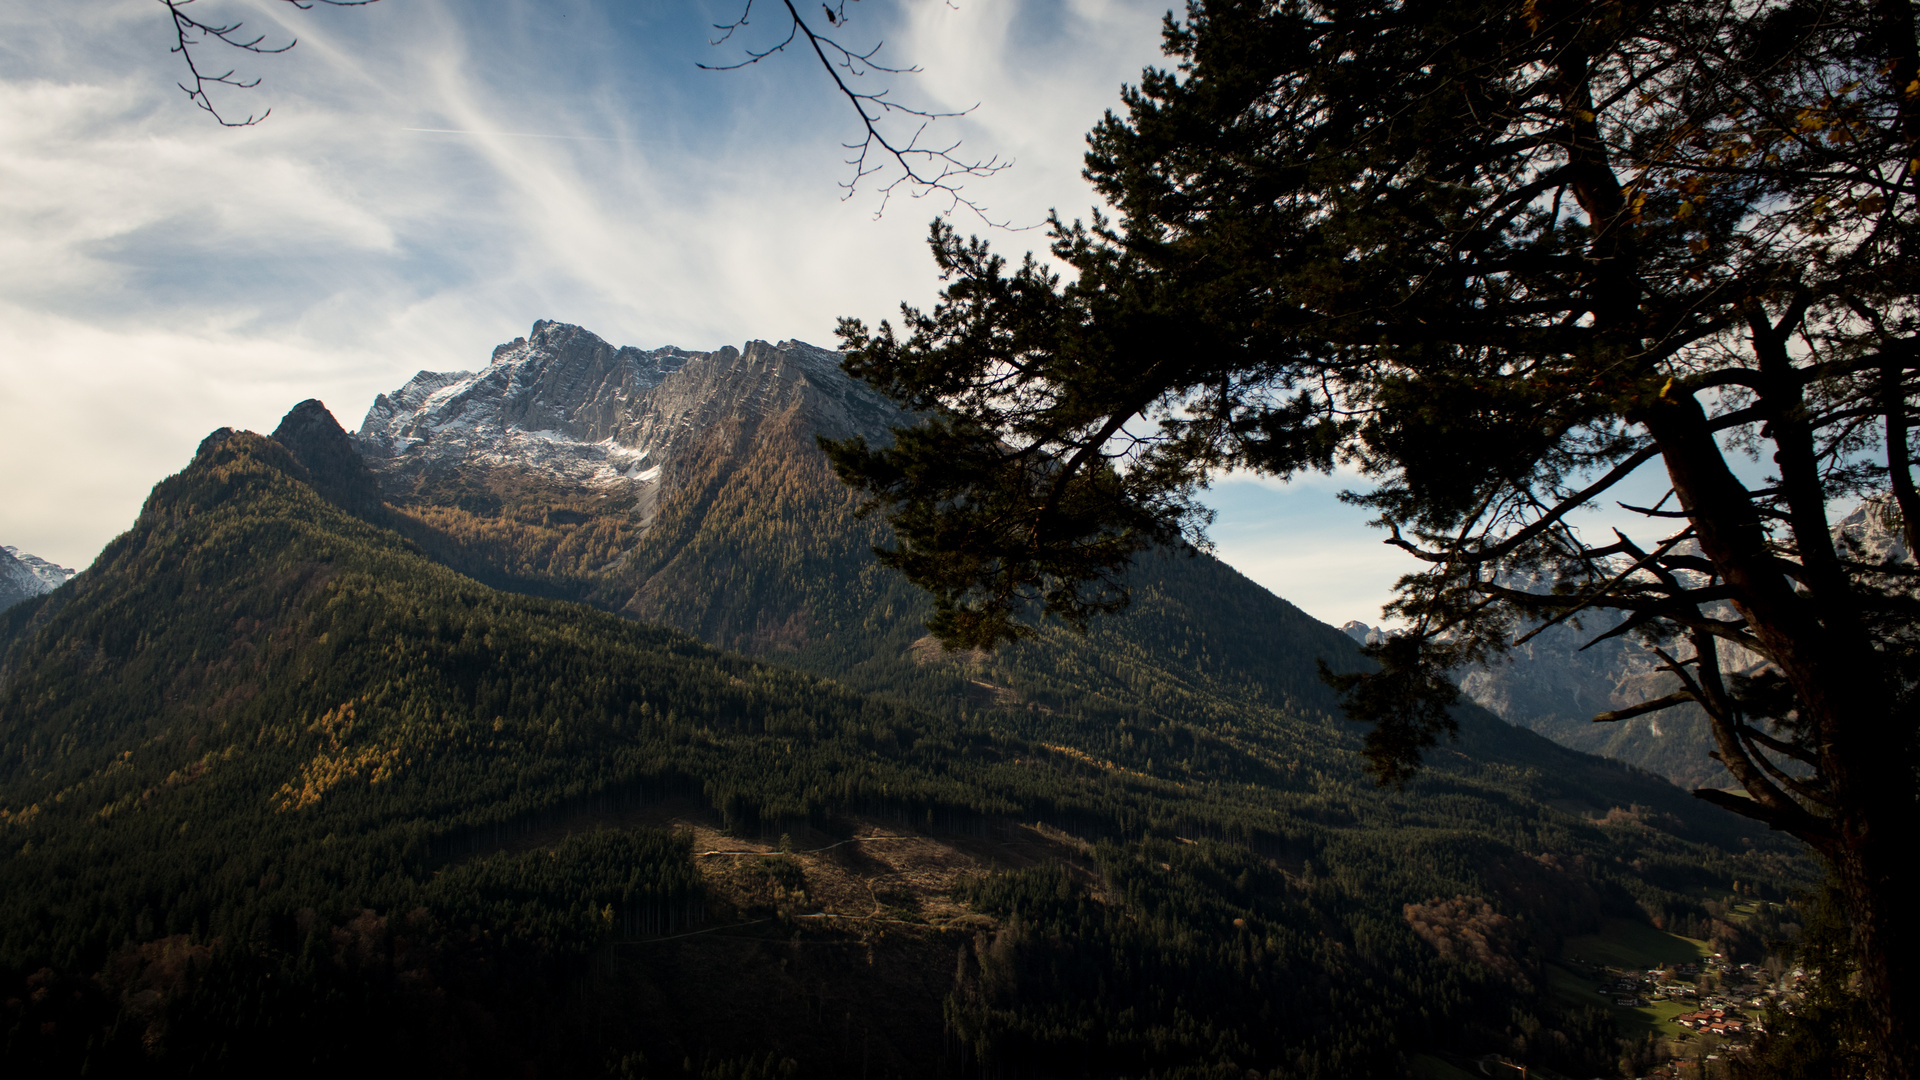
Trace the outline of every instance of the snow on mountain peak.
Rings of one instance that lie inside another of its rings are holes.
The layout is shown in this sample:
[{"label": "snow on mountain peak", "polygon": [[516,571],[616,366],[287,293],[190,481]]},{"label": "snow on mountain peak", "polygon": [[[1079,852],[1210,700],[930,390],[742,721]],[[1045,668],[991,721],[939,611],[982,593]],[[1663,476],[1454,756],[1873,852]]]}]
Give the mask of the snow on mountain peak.
[{"label": "snow on mountain peak", "polygon": [[76,571],[24,552],[13,546],[0,546],[0,610],[24,600],[53,591],[75,575]]},{"label": "snow on mountain peak", "polygon": [[817,431],[879,433],[899,415],[890,404],[840,371],[840,354],[796,341],[750,341],[743,347],[694,352],[671,346],[648,350],[614,346],[580,326],[540,319],[526,336],[496,347],[487,366],[476,372],[419,373],[396,391],[376,397],[353,441],[373,469],[393,477],[448,467],[513,468],[545,474],[578,485],[609,488],[653,485],[670,457],[722,422],[756,419],[794,408],[804,409]]}]

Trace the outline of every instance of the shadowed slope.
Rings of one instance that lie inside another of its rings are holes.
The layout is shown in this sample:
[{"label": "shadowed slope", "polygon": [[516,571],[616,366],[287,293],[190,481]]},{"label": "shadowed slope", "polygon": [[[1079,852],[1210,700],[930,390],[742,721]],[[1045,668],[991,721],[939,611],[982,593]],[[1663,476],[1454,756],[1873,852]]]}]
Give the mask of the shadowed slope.
[{"label": "shadowed slope", "polygon": [[[1654,814],[1608,824],[1543,803],[1546,778],[1472,741],[1405,794],[1365,787],[1350,732],[1298,710],[1283,670],[1247,674],[1225,638],[1140,635],[1141,661],[1031,646],[1077,705],[942,698],[945,687],[991,682],[996,670],[902,649],[870,663],[924,670],[932,712],[738,656],[578,605],[497,592],[435,564],[401,535],[347,514],[309,485],[310,471],[274,439],[222,430],[151,496],[138,521],[72,587],[0,615],[0,962],[9,972],[9,1060],[195,1072],[209,1061],[308,1060],[318,1069],[374,1054],[423,1067],[457,1058],[469,1072],[595,1071],[628,1054],[669,1065],[792,1056],[806,1075],[844,1075],[858,1056],[895,1073],[961,1070],[983,1060],[1045,1071],[1076,1061],[1102,1075],[1206,1065],[1332,1077],[1387,1064],[1405,1046],[1481,1044],[1533,1000],[1532,984],[1449,961],[1411,931],[1401,910],[1436,896],[1478,895],[1525,919],[1511,955],[1525,956],[1613,911],[1666,910],[1755,867],[1681,837],[1689,828]],[[808,880],[769,862],[770,914],[726,907],[760,902],[701,870],[684,843],[623,816],[668,798],[736,834],[847,835],[862,818],[983,841],[1028,822],[1073,855],[964,887],[969,925],[871,885],[880,920],[807,909]],[[754,995],[800,992],[858,1005],[884,1037],[835,1041],[805,1027],[822,1013],[753,1006]],[[879,966],[819,964],[799,987],[785,973],[797,950],[871,949]],[[815,580],[765,592],[836,610]],[[783,1018],[749,1037],[719,1024],[742,1011]],[[646,1002],[725,1000],[724,1015],[656,1010]],[[1576,1021],[1541,1007],[1542,1024],[1591,1049]],[[797,568],[833,560],[790,531]],[[1182,682],[1156,665],[1181,650],[1199,657]],[[690,924],[704,932],[660,954],[654,941]],[[725,519],[708,514],[667,566]],[[572,822],[598,821],[609,831],[563,840]],[[1198,585],[1164,601],[1211,603]],[[533,848],[475,859],[522,836]],[[595,1001],[591,1030],[578,1026],[583,997]],[[1113,756],[1086,749],[1117,731]],[[1162,686],[1164,700],[1120,692]]]}]

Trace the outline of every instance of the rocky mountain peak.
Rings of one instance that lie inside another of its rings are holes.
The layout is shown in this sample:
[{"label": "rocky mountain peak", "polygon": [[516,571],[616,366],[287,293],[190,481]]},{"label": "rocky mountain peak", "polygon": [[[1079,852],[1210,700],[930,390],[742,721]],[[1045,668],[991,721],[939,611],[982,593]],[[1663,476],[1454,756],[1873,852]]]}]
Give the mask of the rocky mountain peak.
[{"label": "rocky mountain peak", "polygon": [[1349,620],[1338,628],[1355,642],[1363,645],[1376,644],[1385,639],[1389,634],[1383,629],[1373,627],[1359,620]]},{"label": "rocky mountain peak", "polygon": [[74,576],[76,571],[24,552],[13,546],[0,546],[0,611],[20,602],[52,591]]},{"label": "rocky mountain peak", "polygon": [[379,505],[377,482],[357,451],[350,437],[323,403],[316,399],[306,399],[290,409],[271,437],[286,448],[307,471],[314,487],[330,500],[352,511],[365,512]]},{"label": "rocky mountain peak", "polygon": [[754,341],[700,353],[670,346],[648,350],[614,345],[576,325],[541,319],[524,336],[496,347],[486,368],[476,372],[420,372],[394,392],[377,397],[351,442],[381,477],[398,480],[450,469],[468,470],[506,467],[589,488],[629,490],[655,485],[673,458],[719,428],[753,429],[770,417],[796,414],[811,431],[881,435],[900,415],[884,398],[840,371],[840,354],[796,341]]},{"label": "rocky mountain peak", "polygon": [[1898,524],[1898,510],[1889,494],[1880,494],[1864,500],[1833,528],[1836,547],[1843,556],[1885,566],[1909,563],[1913,558]]}]

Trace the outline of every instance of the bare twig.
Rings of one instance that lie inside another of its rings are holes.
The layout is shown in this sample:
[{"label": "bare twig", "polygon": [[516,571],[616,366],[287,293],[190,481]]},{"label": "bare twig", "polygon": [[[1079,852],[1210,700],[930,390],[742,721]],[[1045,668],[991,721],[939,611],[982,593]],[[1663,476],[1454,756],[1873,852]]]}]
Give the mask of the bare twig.
[{"label": "bare twig", "polygon": [[[267,46],[265,34],[247,36],[242,22],[202,21],[187,9],[197,0],[157,0],[169,10],[177,40],[171,51],[179,55],[187,67],[188,80],[178,84],[192,102],[225,127],[253,126],[267,118],[271,108],[256,116],[250,112],[244,120],[230,120],[219,111],[209,93],[211,86],[224,86],[236,89],[250,89],[259,86],[260,78],[236,79],[236,69],[230,68],[221,74],[213,75],[203,68],[195,50],[212,41],[247,53],[270,55],[287,52],[297,44],[297,39],[290,39],[283,45]],[[363,6],[378,0],[279,0],[306,11],[316,4],[338,7]]]},{"label": "bare twig", "polygon": [[[1592,591],[1576,603],[1515,641],[1514,646],[1519,646],[1549,628],[1571,617],[1602,599],[1633,574],[1664,556],[1674,547],[1692,536],[1692,529],[1688,528],[1667,539],[1653,553],[1642,555],[1633,563],[1617,573],[1613,578]],[[1615,533],[1623,546],[1630,543],[1626,536],[1616,529]]]},{"label": "bare twig", "polygon": [[[947,213],[962,206],[991,226],[1006,227],[1007,223],[989,218],[985,206],[963,192],[965,179],[991,176],[1013,164],[995,157],[983,160],[958,157],[959,142],[922,144],[934,122],[966,115],[973,110],[936,111],[903,104],[888,97],[890,87],[866,92],[849,81],[874,73],[908,75],[920,72],[918,66],[894,67],[878,60],[884,42],[861,51],[847,46],[830,34],[817,32],[801,15],[793,0],[780,0],[786,18],[784,33],[776,43],[762,48],[743,47],[744,58],[732,64],[697,65],[706,70],[727,71],[752,66],[803,40],[860,118],[862,139],[844,144],[853,175],[840,184],[846,198],[851,198],[863,180],[897,166],[899,173],[878,186],[880,205],[874,216],[881,216],[893,195],[904,188],[912,197],[943,196],[948,200]],[[757,0],[746,0],[739,18],[714,26],[719,33],[709,44],[723,45],[749,24]],[[830,27],[845,29],[849,19],[846,0],[820,6]],[[903,137],[889,135],[889,120],[904,121],[912,130]]]}]

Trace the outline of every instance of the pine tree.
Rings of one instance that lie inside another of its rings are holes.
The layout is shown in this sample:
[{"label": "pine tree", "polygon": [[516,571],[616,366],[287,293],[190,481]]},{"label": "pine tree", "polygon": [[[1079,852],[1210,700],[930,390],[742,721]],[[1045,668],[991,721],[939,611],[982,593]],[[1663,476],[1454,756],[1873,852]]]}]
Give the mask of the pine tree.
[{"label": "pine tree", "polygon": [[[1911,551],[1920,548],[1920,502],[1909,467],[1917,352],[1913,231],[1920,134],[1920,49],[1906,0],[1733,3],[1383,0],[1197,0],[1165,30],[1172,71],[1150,71],[1091,135],[1087,175],[1119,216],[1053,226],[1053,253],[1075,271],[1066,282],[1031,256],[1018,267],[936,223],[931,246],[948,286],[932,312],[904,309],[903,329],[843,322],[851,370],[927,417],[878,450],[853,439],[828,445],[839,472],[885,511],[899,539],[882,557],[933,593],[936,632],[952,646],[982,647],[1024,636],[1041,612],[1078,624],[1124,605],[1128,561],[1148,546],[1196,540],[1205,517],[1194,496],[1223,467],[1286,475],[1349,463],[1373,483],[1351,496],[1430,570],[1403,579],[1391,609],[1411,630],[1371,649],[1378,670],[1333,676],[1352,717],[1373,722],[1368,744],[1379,780],[1398,783],[1452,726],[1450,669],[1498,655],[1526,626],[1614,610],[1660,654],[1682,689],[1600,721],[1698,701],[1737,792],[1696,794],[1804,839],[1830,861],[1841,883],[1888,1076],[1912,1076],[1919,943],[1895,891],[1916,814],[1914,570],[1835,543],[1827,507],[1871,496]],[[1645,533],[1587,540],[1568,515],[1606,498],[1640,466],[1664,467],[1672,490],[1643,513]],[[1775,473],[1751,489],[1728,463],[1744,450]],[[1734,645],[1765,663],[1735,671]]]}]

